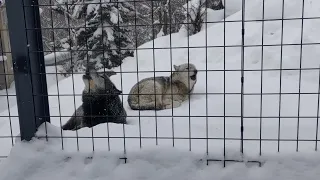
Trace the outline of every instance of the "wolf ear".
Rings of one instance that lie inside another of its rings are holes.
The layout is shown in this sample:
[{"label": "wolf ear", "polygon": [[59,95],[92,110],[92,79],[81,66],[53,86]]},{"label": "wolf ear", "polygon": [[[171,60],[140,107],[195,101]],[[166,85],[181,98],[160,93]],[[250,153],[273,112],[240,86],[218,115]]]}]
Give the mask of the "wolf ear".
[{"label": "wolf ear", "polygon": [[176,71],[178,71],[179,67],[180,66],[174,65],[175,72]]}]

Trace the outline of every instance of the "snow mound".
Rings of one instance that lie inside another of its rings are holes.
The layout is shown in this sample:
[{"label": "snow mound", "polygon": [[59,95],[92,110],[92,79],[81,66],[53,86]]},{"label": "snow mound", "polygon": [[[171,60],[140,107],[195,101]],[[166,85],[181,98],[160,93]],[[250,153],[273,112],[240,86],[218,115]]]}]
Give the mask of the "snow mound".
[{"label": "snow mound", "polygon": [[[285,179],[296,180],[313,180],[319,178],[320,158],[319,153],[289,154],[285,156],[280,156],[264,157],[265,162],[262,168],[243,163],[227,163],[226,169],[222,167],[222,163],[210,162],[207,167],[207,156],[193,154],[192,152],[184,151],[173,148],[155,148],[145,149],[135,153],[128,154],[126,164],[122,154],[107,152],[83,153],[68,153],[57,148],[59,141],[52,139],[48,141],[38,139],[28,143],[20,142],[13,148],[9,157],[0,164],[0,180],[22,180],[33,180],[44,179],[49,180],[66,179],[89,180],[104,179],[135,180],[159,180],[178,179],[193,180],[191,179],[204,180],[214,179],[218,180],[233,179],[254,180],[258,179],[263,180],[281,180]],[[55,134],[57,129],[48,125],[48,128],[51,134]],[[44,127],[39,128],[43,131]]]},{"label": "snow mound", "polygon": [[44,59],[45,57],[45,65],[48,66],[55,66],[57,64],[62,63],[60,62],[70,61],[71,57],[71,53],[68,51],[60,51],[62,52],[49,53],[51,54],[45,55]]}]

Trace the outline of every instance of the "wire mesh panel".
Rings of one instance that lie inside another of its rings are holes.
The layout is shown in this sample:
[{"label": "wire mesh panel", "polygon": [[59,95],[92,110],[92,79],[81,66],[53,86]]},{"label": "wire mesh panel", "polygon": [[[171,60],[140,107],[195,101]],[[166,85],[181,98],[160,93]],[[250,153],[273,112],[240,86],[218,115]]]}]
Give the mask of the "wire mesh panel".
[{"label": "wire mesh panel", "polygon": [[19,129],[19,124],[14,123],[18,121],[18,116],[16,112],[13,107],[15,106],[16,102],[16,97],[13,82],[12,60],[8,29],[7,27],[8,25],[6,13],[6,7],[2,2],[0,5],[0,27],[1,25],[0,37],[1,41],[0,48],[1,53],[0,58],[0,113],[0,131],[1,133],[0,142],[2,145],[0,152],[0,162],[2,158],[6,158],[10,150],[14,143],[15,134],[17,134],[20,132],[13,129]]},{"label": "wire mesh panel", "polygon": [[[317,7],[320,3],[314,0],[241,0],[124,0],[40,0],[32,4],[27,4],[22,0],[24,8],[32,7],[40,13],[41,28],[25,25],[25,32],[41,30],[42,48],[30,50],[29,53],[43,53],[45,66],[48,91],[34,96],[48,97],[49,102],[50,116],[43,114],[37,118],[50,118],[51,125],[46,124],[44,133],[40,133],[36,136],[44,136],[54,142],[64,150],[89,152],[96,151],[106,151],[123,152],[124,159],[128,153],[144,148],[171,147],[207,155],[207,161],[222,161],[225,166],[228,161],[241,161],[246,160],[258,162],[260,156],[266,156],[281,152],[286,153],[298,151],[304,152],[317,150],[318,146],[319,94],[320,90],[319,43],[320,14]],[[10,113],[10,105],[2,111],[9,114],[1,116],[6,125],[14,117],[18,123],[18,115]],[[10,131],[9,135],[0,136],[6,139],[18,136],[18,131]],[[4,93],[4,99],[11,103],[11,88]]]}]

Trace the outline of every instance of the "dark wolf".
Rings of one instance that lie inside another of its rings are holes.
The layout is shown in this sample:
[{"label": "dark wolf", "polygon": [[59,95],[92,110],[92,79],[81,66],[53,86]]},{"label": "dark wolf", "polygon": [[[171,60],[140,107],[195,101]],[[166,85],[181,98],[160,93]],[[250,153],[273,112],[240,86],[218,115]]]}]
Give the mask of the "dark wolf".
[{"label": "dark wolf", "polygon": [[82,78],[84,82],[85,87],[82,93],[82,104],[75,112],[68,122],[62,126],[62,130],[77,130],[84,127],[88,127],[90,128],[99,124],[104,123],[111,122],[109,123],[127,124],[126,120],[127,114],[123,106],[119,96],[123,91],[118,90],[114,84],[110,79],[110,76],[117,74],[112,71],[105,72],[87,71],[85,75],[84,74]]}]

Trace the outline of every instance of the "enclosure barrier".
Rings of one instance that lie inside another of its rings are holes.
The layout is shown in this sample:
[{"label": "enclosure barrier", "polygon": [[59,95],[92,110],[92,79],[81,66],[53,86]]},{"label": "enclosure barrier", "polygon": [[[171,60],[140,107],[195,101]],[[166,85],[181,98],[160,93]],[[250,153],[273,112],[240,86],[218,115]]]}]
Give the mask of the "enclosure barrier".
[{"label": "enclosure barrier", "polygon": [[[188,63],[189,61],[189,49],[202,48],[206,48],[206,69],[201,71],[206,73],[206,83],[210,83],[210,77],[208,77],[208,72],[223,72],[223,92],[215,93],[209,93],[207,88],[202,94],[209,95],[223,95],[223,115],[208,115],[208,107],[206,107],[206,114],[201,116],[191,116],[189,106],[189,137],[175,137],[173,132],[172,138],[168,137],[162,137],[162,139],[172,139],[174,144],[174,139],[189,140],[189,149],[191,152],[191,140],[194,139],[206,140],[206,153],[209,154],[208,141],[212,139],[223,141],[223,151],[224,159],[206,159],[207,163],[219,161],[225,166],[227,162],[247,162],[256,163],[261,166],[262,162],[255,160],[238,160],[226,158],[226,140],[240,140],[239,152],[243,157],[245,148],[244,141],[259,142],[259,155],[262,155],[262,142],[275,142],[277,147],[277,152],[280,152],[280,142],[292,142],[296,143],[296,151],[299,151],[299,142],[313,142],[316,152],[318,148],[318,129],[320,93],[320,68],[316,67],[302,69],[302,53],[303,45],[312,46],[320,45],[320,43],[303,43],[304,19],[313,20],[320,19],[320,17],[304,17],[304,0],[302,0],[302,18],[284,18],[284,8],[285,0],[282,0],[282,18],[264,20],[265,6],[265,0],[262,0],[262,20],[246,20],[246,4],[249,1],[241,0],[242,4],[242,17],[240,21],[234,20],[227,21],[224,19],[218,22],[205,22],[205,26],[216,23],[223,23],[224,39],[224,45],[209,46],[207,41],[208,31],[205,32],[206,37],[206,45],[201,47],[189,47],[189,35],[188,38],[188,47],[172,47],[170,33],[170,48],[155,47],[154,41],[151,47],[145,47],[140,49],[145,50],[153,50],[153,62],[154,60],[154,51],[161,49],[172,49],[188,48]],[[40,6],[49,7],[52,12],[51,5],[41,5],[38,0],[7,0],[6,5],[12,57],[17,103],[21,140],[30,141],[35,135],[40,125],[45,122],[50,122],[50,117],[60,117],[60,121],[62,116],[50,116],[48,97],[53,96],[48,94],[44,53],[43,37],[42,30],[55,30],[68,29],[70,37],[70,30],[69,17],[71,13],[67,13],[66,17],[69,27],[65,28],[46,27],[46,28],[41,27],[39,8]],[[302,20],[301,29],[301,43],[283,44],[284,21],[289,21],[291,20]],[[282,21],[281,38],[281,43],[264,45],[264,32],[265,22]],[[263,69],[263,48],[277,46],[281,47],[280,68],[267,69]],[[282,48],[286,46],[299,46],[301,51],[300,56],[299,68],[291,68],[283,69],[283,52]],[[319,71],[319,85],[318,92],[306,93],[301,92],[302,83],[302,70],[307,71]],[[262,45],[245,45],[246,30],[246,23],[262,22]],[[263,92],[263,71],[280,71],[280,92]],[[299,71],[299,92],[282,92],[282,72],[285,71]],[[317,96],[317,114],[314,116],[300,116],[300,95],[313,95]],[[281,101],[284,95],[298,95],[298,116],[281,116]],[[224,69],[214,70],[208,68],[208,55],[207,48],[224,48]],[[261,69],[245,69],[245,58],[246,48],[258,48],[259,46],[262,50],[261,59]],[[245,72],[261,72],[261,93],[245,93]],[[262,111],[262,96],[274,95],[279,97],[278,116],[263,116]],[[227,23],[241,23],[241,44],[237,45],[226,45],[226,38],[225,36]],[[197,138],[191,137],[191,126],[190,117],[206,118],[207,123],[206,138]],[[226,69],[226,48],[241,48],[241,69]],[[315,119],[315,138],[309,139],[300,139],[299,135],[300,121],[301,118],[310,119]],[[295,139],[281,137],[280,132],[281,119],[290,119],[297,118],[296,137]],[[152,28],[152,39],[156,38],[154,18],[154,9],[160,11],[161,8],[169,6],[168,15],[172,17],[170,5],[174,0],[147,0],[146,2],[151,2],[151,11],[152,23],[148,25]],[[244,115],[245,99],[248,96],[260,96],[260,112],[258,116],[248,116]],[[277,138],[262,138],[262,119],[274,119],[278,120],[277,134]],[[223,137],[208,137],[208,118],[222,118],[224,122],[223,131]],[[226,95],[240,95],[240,115],[226,115]],[[226,92],[226,72],[239,72],[240,75],[237,80],[241,85],[240,92]],[[259,138],[245,138],[245,119],[255,119],[259,119]],[[240,124],[238,130],[241,138],[226,137],[226,118],[240,118]],[[124,139],[124,160],[127,160],[126,155],[125,138],[139,139],[141,148],[141,143],[142,139],[161,139],[157,133],[158,130],[156,126],[156,137],[142,137],[140,123],[141,117],[154,117],[152,116],[141,116],[139,111],[139,137],[126,137],[123,131],[123,137],[114,137]],[[134,29],[137,34],[137,28],[145,25],[137,25],[137,11],[134,14],[134,23],[126,26]],[[163,22],[159,22],[160,25],[169,26],[170,32],[175,22],[169,21],[165,15]],[[111,50],[127,50],[136,51],[138,47],[137,39],[137,35],[133,38],[136,43],[134,48],[130,48],[122,49],[118,47]],[[167,3],[157,9],[154,6],[154,2],[163,2]],[[145,2],[141,0],[128,0],[136,8],[136,3]],[[155,77],[155,64],[151,71],[141,71],[141,73],[152,73]],[[215,3],[219,2],[226,5],[226,0],[210,0]],[[98,2],[91,2],[101,5],[106,2],[102,0]],[[77,52],[89,51],[88,47]],[[156,114],[156,122],[158,117],[171,117],[169,116],[161,116]],[[122,71],[120,66],[120,74],[129,72]],[[121,26],[118,18],[117,27]],[[117,1],[113,1],[109,3],[115,3],[119,6]],[[95,138],[92,131],[92,137],[84,137],[87,138]],[[191,24],[188,22],[181,23],[185,25]],[[56,0],[48,0],[50,4]],[[86,22],[83,28],[87,29]],[[63,95],[58,93],[58,98]],[[51,21],[53,21],[53,17],[51,13]],[[72,55],[67,59],[73,59]],[[206,106],[208,106],[208,100],[206,100]],[[62,149],[65,148],[62,141]],[[121,76],[121,87],[122,85],[122,74]],[[139,73],[137,64],[137,74]],[[72,75],[77,74],[72,71]],[[110,139],[108,135],[108,144]],[[204,2],[207,4],[209,0]],[[68,3],[64,4],[68,7]],[[161,32],[165,34],[169,32]]]},{"label": "enclosure barrier", "polygon": [[40,125],[44,122],[50,122],[50,118],[48,98],[47,86],[42,40],[40,20],[38,0],[19,0],[15,1],[6,1],[8,23],[11,45],[12,56],[14,68],[14,80],[16,87],[17,102],[19,118],[21,140],[31,140]]}]

